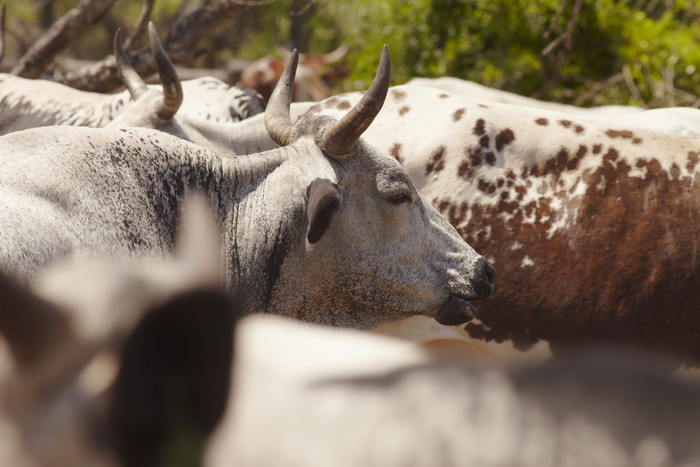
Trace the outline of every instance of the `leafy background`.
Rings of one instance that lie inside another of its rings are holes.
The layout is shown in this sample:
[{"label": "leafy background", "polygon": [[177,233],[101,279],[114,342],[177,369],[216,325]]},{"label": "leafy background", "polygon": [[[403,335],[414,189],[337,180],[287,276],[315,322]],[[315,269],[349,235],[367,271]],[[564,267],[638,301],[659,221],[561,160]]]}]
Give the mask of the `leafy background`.
[{"label": "leafy background", "polygon": [[[249,9],[201,43],[201,53],[192,66],[212,68],[223,67],[231,58],[251,60],[277,53],[276,46],[296,47],[305,52],[328,52],[345,43],[351,48],[344,61],[353,70],[349,77],[336,86],[335,92],[365,88],[373,75],[381,46],[386,42],[392,52],[393,84],[400,84],[415,76],[453,76],[528,96],[580,105],[625,104],[651,107],[700,105],[700,55],[699,40],[700,0],[462,0],[253,0]],[[11,0],[8,7],[6,64],[19,57],[50,23],[79,2],[75,0]],[[111,53],[111,39],[117,26],[132,28],[141,8],[141,1],[117,0],[107,16],[81,36],[63,55],[96,60]],[[161,32],[167,30],[178,18],[202,5],[202,0],[156,0],[152,18]]]}]

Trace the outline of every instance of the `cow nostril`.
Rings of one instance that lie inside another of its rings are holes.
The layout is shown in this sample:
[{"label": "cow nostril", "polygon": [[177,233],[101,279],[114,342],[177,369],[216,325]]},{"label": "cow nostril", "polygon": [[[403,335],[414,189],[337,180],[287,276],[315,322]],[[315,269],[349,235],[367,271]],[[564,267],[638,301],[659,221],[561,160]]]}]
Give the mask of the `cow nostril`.
[{"label": "cow nostril", "polygon": [[485,298],[492,295],[495,291],[496,279],[496,270],[487,260],[483,260],[483,272],[486,279],[486,285],[488,289],[485,294]]}]

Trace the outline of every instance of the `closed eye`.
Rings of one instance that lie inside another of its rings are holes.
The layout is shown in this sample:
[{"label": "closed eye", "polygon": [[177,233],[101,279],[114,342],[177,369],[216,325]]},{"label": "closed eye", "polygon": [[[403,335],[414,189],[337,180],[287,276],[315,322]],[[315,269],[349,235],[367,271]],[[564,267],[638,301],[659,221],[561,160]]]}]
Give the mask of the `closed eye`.
[{"label": "closed eye", "polygon": [[400,193],[395,195],[385,197],[386,200],[393,204],[397,205],[405,203],[412,203],[414,200],[413,196],[410,195],[412,194],[404,193]]}]

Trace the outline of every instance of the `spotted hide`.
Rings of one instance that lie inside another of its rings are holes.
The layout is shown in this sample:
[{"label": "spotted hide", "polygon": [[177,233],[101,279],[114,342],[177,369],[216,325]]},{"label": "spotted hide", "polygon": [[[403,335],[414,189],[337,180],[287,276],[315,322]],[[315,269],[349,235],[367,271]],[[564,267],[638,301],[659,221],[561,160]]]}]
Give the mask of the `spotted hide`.
[{"label": "spotted hide", "polygon": [[[633,343],[677,354],[696,364],[700,361],[700,269],[699,180],[700,140],[671,136],[631,125],[629,116],[612,121],[471,99],[424,87],[399,86],[391,89],[384,108],[365,135],[368,141],[387,151],[404,165],[420,192],[444,214],[470,244],[486,255],[499,271],[499,289],[495,297],[481,306],[477,319],[465,327],[472,337],[499,341],[511,339],[522,349],[541,339],[557,346],[584,341],[599,340]],[[351,105],[358,97],[349,93],[325,101],[309,112],[333,114]],[[663,127],[664,119],[657,119],[657,126]]]}]

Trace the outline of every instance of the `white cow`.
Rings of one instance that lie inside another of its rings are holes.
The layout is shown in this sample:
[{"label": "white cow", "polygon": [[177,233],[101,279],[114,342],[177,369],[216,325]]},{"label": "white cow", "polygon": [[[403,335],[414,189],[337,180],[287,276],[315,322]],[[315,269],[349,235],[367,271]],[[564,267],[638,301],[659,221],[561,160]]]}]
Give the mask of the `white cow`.
[{"label": "white cow", "polygon": [[266,111],[266,125],[273,140],[284,147],[263,153],[233,158],[218,154],[161,132],[138,128],[116,130],[73,127],[54,127],[11,133],[0,140],[0,265],[24,280],[43,267],[68,254],[90,252],[161,257],[171,251],[177,208],[183,195],[194,188],[205,190],[215,210],[224,241],[222,252],[226,285],[231,289],[245,288],[244,312],[265,311],[333,325],[367,328],[412,315],[425,314],[449,324],[465,323],[475,312],[469,301],[487,298],[494,289],[494,270],[488,262],[464,242],[447,220],[418,194],[404,169],[392,158],[358,139],[381,107],[388,88],[389,58],[385,49],[376,80],[364,99],[339,120],[311,117],[294,124],[288,118],[294,63],[289,67]]},{"label": "white cow", "polygon": [[[700,235],[694,219],[700,217],[699,177],[700,140],[665,134],[641,126],[645,116],[652,116],[645,125],[667,130],[672,118],[660,111],[644,111],[616,117],[591,117],[473,99],[419,86],[399,86],[391,89],[382,111],[364,135],[367,140],[395,156],[406,169],[420,192],[448,218],[466,240],[487,256],[499,271],[499,292],[479,309],[478,320],[466,325],[470,336],[499,342],[510,339],[523,348],[539,340],[564,345],[582,341],[601,340],[632,343],[682,356],[687,363],[700,363],[700,345],[695,335],[700,331],[700,250],[696,248]],[[360,98],[360,93],[350,93],[325,100],[308,114],[338,115]]]},{"label": "white cow", "polygon": [[219,251],[214,218],[203,200],[187,200],[175,257],[156,262],[110,261],[98,258],[72,258],[41,272],[31,283],[31,292],[0,275],[0,462],[2,466],[74,466],[147,466],[163,464],[163,452],[187,442],[201,442],[220,420],[228,395],[235,303],[218,282]]},{"label": "white cow", "polygon": [[28,128],[53,125],[63,125],[97,127],[143,126],[159,129],[207,146],[207,140],[198,139],[198,135],[208,129],[210,124],[226,129],[235,123],[264,111],[265,104],[260,95],[249,89],[228,85],[217,79],[209,77],[185,81],[180,83],[151,23],[149,27],[149,38],[163,86],[147,86],[130,67],[120,46],[119,33],[115,37],[115,53],[128,90],[114,94],[102,94],[77,90],[61,84],[43,80],[31,80],[7,74],[0,74],[0,135]]},{"label": "white cow", "polygon": [[700,451],[695,435],[700,415],[700,385],[677,381],[659,372],[650,362],[610,349],[584,350],[541,365],[487,371],[458,358],[433,360],[411,344],[354,331],[319,327],[270,316],[250,316],[239,321],[236,331],[232,385],[225,418],[209,444],[204,465],[208,467],[240,466],[333,467],[513,466],[598,465],[628,467],[639,465],[666,466],[699,465]]}]

